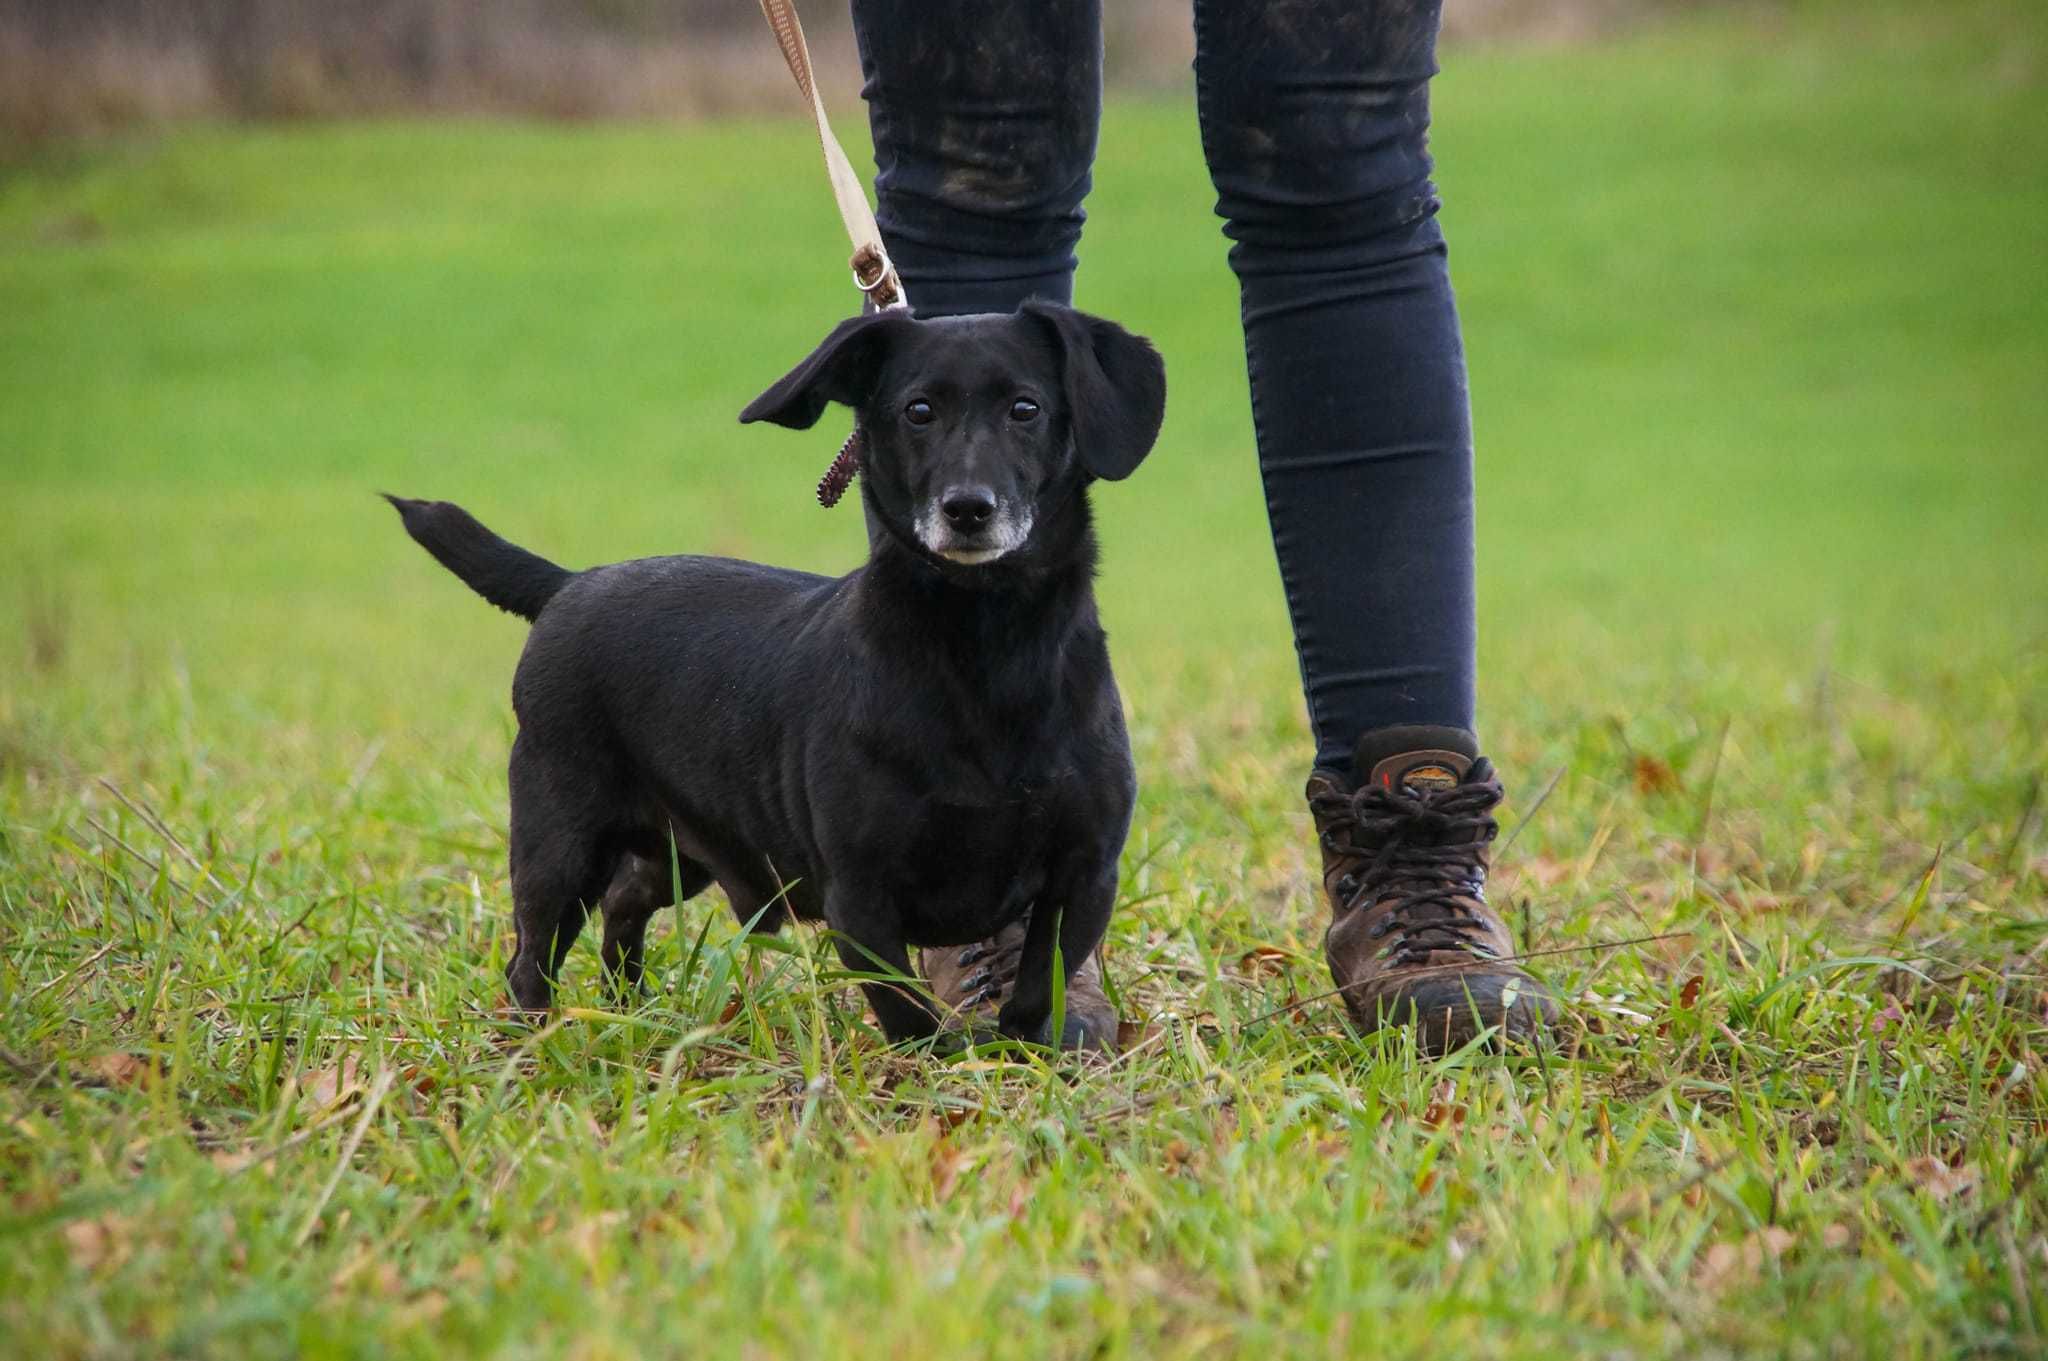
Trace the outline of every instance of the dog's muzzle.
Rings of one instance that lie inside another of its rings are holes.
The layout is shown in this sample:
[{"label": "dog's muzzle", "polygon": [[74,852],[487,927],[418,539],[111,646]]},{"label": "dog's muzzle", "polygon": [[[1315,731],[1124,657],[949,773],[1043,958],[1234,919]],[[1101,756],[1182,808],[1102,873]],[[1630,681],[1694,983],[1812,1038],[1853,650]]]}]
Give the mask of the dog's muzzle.
[{"label": "dog's muzzle", "polygon": [[996,561],[1024,545],[1034,522],[1030,508],[1005,504],[984,488],[951,488],[928,500],[916,520],[915,531],[920,542],[932,552],[952,562],[964,565],[978,565]]}]

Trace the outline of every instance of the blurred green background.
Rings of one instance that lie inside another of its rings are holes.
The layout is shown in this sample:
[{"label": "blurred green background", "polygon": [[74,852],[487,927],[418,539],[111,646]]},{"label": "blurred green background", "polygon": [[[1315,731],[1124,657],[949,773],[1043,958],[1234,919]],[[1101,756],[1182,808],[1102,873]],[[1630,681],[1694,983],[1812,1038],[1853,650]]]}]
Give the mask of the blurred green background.
[{"label": "blurred green background", "polygon": [[[491,752],[506,727],[505,688],[523,629],[475,601],[404,539],[375,489],[458,499],[506,535],[573,565],[676,550],[748,555],[834,572],[861,558],[858,514],[818,510],[810,493],[841,432],[739,429],[734,413],[851,307],[837,226],[802,123],[752,118],[696,125],[439,121],[193,126],[23,152],[0,177],[0,709],[15,747],[82,764],[139,758],[166,702],[229,747],[416,738]],[[1454,48],[1436,92],[1439,175],[1469,344],[1479,452],[1483,722],[1520,742],[1599,715],[1773,695],[1827,667],[1906,698],[1955,703],[2039,666],[2047,622],[2048,94],[2038,6],[1716,10],[1583,43]],[[1161,448],[1139,477],[1097,495],[1108,553],[1101,591],[1140,731],[1301,731],[1290,649],[1257,483],[1231,281],[1187,97],[1164,93],[1112,103],[1084,246],[1077,301],[1153,336],[1168,357],[1172,396]],[[861,158],[857,104],[842,122]]]}]

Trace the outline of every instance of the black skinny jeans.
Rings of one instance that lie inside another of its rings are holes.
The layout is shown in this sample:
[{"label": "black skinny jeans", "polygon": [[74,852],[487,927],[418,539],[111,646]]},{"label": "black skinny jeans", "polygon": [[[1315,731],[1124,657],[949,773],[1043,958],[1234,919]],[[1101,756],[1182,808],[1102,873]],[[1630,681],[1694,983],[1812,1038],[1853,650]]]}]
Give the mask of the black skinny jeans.
[{"label": "black skinny jeans", "polygon": [[[1202,140],[1238,279],[1261,474],[1321,766],[1347,771],[1360,733],[1396,723],[1472,727],[1474,698],[1472,463],[1465,367],[1425,142],[1440,0],[1193,0]],[[1030,295],[1069,302],[1102,104],[1099,0],[852,0],[877,159],[878,222],[919,314],[1009,311]]]}]

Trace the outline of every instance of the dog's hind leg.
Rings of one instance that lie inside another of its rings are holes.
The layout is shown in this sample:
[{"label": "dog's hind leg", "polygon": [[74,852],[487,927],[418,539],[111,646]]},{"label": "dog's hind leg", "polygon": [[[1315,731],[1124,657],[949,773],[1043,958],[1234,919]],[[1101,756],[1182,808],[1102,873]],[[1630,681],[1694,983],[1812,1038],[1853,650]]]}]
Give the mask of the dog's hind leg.
[{"label": "dog's hind leg", "polygon": [[613,987],[622,995],[640,990],[644,975],[644,936],[647,923],[656,912],[675,903],[678,886],[684,899],[691,898],[710,884],[711,874],[691,859],[678,856],[673,877],[667,861],[628,851],[622,857],[601,905],[604,931],[602,954],[604,967]]},{"label": "dog's hind leg", "polygon": [[604,853],[612,810],[599,782],[586,771],[540,755],[522,735],[514,744],[510,766],[510,852],[516,946],[505,973],[514,1005],[528,1011],[544,1011],[551,1003],[554,982],[592,906],[600,902],[611,861]]}]

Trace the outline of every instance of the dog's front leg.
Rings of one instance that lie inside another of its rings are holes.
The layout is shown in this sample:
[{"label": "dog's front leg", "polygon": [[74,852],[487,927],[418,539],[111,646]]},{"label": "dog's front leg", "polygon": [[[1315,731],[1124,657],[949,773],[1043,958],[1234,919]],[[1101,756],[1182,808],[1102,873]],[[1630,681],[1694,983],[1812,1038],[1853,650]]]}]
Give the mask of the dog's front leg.
[{"label": "dog's front leg", "polygon": [[[1105,934],[1114,903],[1117,883],[1115,861],[1070,881],[1055,880],[1054,888],[1033,907],[1013,992],[997,1017],[1002,1034],[1036,1043],[1053,1044],[1051,1030],[1053,945],[1056,931],[1066,983],[1097,948]],[[1090,1039],[1075,1016],[1069,1013],[1057,1042],[1061,1047],[1081,1047]]]},{"label": "dog's front leg", "polygon": [[863,991],[885,1034],[893,1043],[925,1038],[937,1033],[940,1021],[912,970],[902,932],[889,920],[879,918],[872,901],[858,901],[836,887],[827,894],[826,915],[833,930],[839,955],[846,969],[868,975],[895,974],[901,981],[880,980],[862,983]]}]

